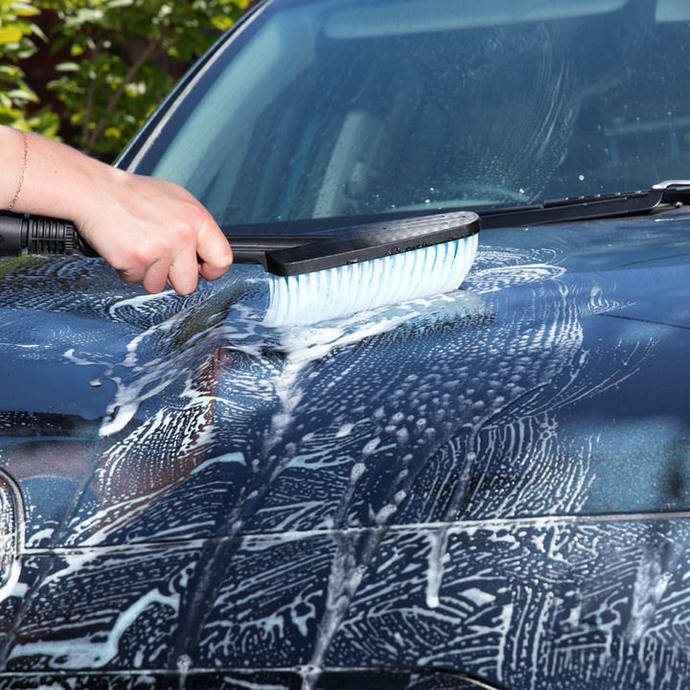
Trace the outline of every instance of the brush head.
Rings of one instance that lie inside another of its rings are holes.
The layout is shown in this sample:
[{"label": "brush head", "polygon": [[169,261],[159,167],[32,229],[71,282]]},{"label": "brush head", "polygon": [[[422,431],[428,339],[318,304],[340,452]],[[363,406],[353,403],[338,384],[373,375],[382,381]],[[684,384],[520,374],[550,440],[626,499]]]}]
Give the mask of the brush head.
[{"label": "brush head", "polygon": [[[410,221],[403,221],[399,234],[390,224],[380,224],[389,234],[381,234],[381,229],[367,228],[367,233],[379,233],[373,257],[294,275],[269,275],[269,305],[263,321],[268,326],[306,325],[378,307],[447,292],[458,288],[471,268],[477,251],[479,223],[476,214],[462,213],[414,219],[414,231]],[[360,243],[363,233],[358,238],[346,237],[348,250],[361,257],[372,251],[372,241]],[[320,261],[329,256],[320,242],[295,249],[318,253]],[[294,253],[290,255],[304,261],[304,251]],[[342,264],[343,251],[336,255]]]},{"label": "brush head", "polygon": [[326,237],[310,238],[306,236],[304,240],[291,246],[268,249],[265,255],[265,268],[274,275],[293,276],[380,258],[469,237],[479,232],[479,217],[474,212],[456,212],[388,221],[338,229]]}]

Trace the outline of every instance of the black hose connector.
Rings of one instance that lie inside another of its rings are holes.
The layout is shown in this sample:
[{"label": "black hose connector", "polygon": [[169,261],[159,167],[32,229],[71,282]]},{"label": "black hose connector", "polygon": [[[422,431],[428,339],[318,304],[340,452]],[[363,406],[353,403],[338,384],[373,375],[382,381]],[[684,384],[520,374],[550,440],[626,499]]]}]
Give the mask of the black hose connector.
[{"label": "black hose connector", "polygon": [[25,252],[30,254],[49,255],[70,255],[75,254],[94,257],[98,254],[84,241],[77,231],[73,223],[64,220],[26,214],[19,214],[3,211],[0,215],[0,256],[17,256]]},{"label": "black hose connector", "polygon": [[16,256],[22,253],[26,246],[26,235],[22,216],[4,211],[0,213],[0,256]]}]

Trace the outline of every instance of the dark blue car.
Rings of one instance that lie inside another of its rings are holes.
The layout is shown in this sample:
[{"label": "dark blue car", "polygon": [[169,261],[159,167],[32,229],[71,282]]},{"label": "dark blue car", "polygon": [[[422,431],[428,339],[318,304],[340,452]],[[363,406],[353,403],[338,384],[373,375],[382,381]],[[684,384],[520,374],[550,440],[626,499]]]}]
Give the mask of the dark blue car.
[{"label": "dark blue car", "polygon": [[126,287],[101,259],[25,257],[0,262],[0,686],[11,688],[334,688],[677,689],[690,684],[690,213],[690,3],[680,0],[267,0],[247,15],[190,72],[120,158],[120,167],[183,184],[209,208],[228,235],[337,233],[342,227],[456,211],[477,211],[482,223],[476,262],[459,290],[306,326],[277,328],[263,322],[268,278],[260,265],[234,265],[224,278],[184,297]]}]

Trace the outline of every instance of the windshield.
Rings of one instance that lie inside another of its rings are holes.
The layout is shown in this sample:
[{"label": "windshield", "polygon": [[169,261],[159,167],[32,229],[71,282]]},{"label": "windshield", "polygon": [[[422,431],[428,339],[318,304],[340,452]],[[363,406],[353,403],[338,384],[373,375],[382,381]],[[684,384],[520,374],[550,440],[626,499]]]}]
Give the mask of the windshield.
[{"label": "windshield", "polygon": [[588,0],[584,2],[524,0],[378,0],[372,4],[356,0],[275,0],[262,8],[230,36],[124,157],[128,168],[179,182],[197,196],[224,227],[316,219],[344,219],[503,204],[526,204],[538,200],[644,189],[661,180],[690,176],[690,73],[687,68],[690,31],[690,4],[680,0]]}]

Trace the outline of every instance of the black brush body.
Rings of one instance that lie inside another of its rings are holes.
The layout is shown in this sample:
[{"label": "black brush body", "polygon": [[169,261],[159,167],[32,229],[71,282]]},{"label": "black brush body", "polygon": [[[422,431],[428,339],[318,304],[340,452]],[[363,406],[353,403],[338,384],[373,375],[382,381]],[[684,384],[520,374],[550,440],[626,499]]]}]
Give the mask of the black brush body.
[{"label": "black brush body", "polygon": [[[259,263],[269,272],[278,276],[293,276],[383,257],[469,237],[479,232],[479,217],[473,212],[454,212],[336,229],[325,235],[278,236],[257,235],[228,237],[237,263]],[[0,215],[0,256],[16,256],[23,253],[47,255],[67,255],[74,254],[97,258],[97,253],[81,236],[72,222],[48,217],[2,211]]]}]

